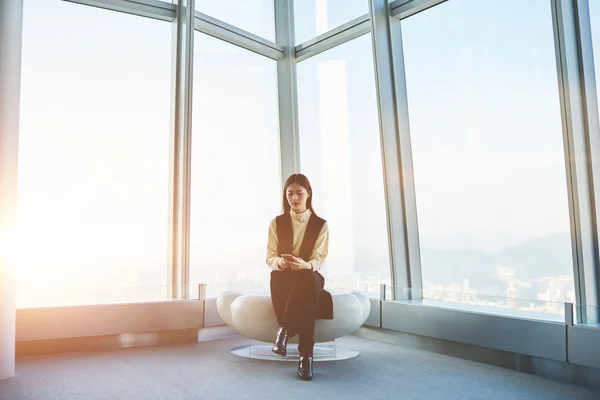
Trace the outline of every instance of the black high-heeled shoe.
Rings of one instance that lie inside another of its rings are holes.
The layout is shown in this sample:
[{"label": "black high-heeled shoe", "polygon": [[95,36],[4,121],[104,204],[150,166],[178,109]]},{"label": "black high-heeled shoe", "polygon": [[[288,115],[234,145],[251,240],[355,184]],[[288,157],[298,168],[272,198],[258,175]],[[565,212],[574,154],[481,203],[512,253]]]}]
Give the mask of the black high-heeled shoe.
[{"label": "black high-heeled shoe", "polygon": [[312,380],[313,376],[313,353],[301,353],[298,366],[298,376],[303,380],[308,381]]},{"label": "black high-heeled shoe", "polygon": [[287,354],[288,331],[285,327],[280,327],[277,333],[276,340],[272,348],[272,352],[273,352],[282,356],[286,356]]}]

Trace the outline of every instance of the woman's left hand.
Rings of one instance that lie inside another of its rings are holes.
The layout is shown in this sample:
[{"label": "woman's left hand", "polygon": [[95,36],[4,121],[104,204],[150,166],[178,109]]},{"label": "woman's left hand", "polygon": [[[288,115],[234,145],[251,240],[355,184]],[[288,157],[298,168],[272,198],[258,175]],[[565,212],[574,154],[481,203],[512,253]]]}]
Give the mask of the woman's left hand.
[{"label": "woman's left hand", "polygon": [[293,261],[288,261],[287,264],[290,265],[291,269],[294,270],[312,270],[312,265],[309,263],[298,257],[293,256]]}]

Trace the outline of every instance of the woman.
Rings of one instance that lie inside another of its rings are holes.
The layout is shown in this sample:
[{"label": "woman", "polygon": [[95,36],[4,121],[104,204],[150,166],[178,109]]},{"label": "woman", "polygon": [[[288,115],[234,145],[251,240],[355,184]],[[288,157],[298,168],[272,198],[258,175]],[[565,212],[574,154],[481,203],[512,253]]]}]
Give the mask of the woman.
[{"label": "woman", "polygon": [[303,174],[295,174],[290,176],[284,184],[283,197],[283,213],[271,221],[268,242],[267,263],[271,268],[271,296],[279,325],[272,351],[283,356],[287,354],[287,340],[299,333],[299,346],[300,358],[298,366],[298,376],[304,380],[311,380],[313,375],[312,367],[313,357],[315,319],[333,319],[333,309],[331,295],[323,289],[325,280],[319,271],[328,253],[328,227],[326,221],[318,217],[314,211],[312,204],[313,193],[309,180]]}]

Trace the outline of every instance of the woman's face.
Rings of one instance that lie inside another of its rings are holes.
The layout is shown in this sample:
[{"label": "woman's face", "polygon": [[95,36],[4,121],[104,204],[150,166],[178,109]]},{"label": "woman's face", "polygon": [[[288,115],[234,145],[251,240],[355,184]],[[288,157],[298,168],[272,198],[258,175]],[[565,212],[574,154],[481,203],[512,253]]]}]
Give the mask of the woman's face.
[{"label": "woman's face", "polygon": [[291,208],[297,213],[301,213],[306,211],[306,205],[308,197],[310,196],[307,191],[304,187],[296,183],[293,183],[288,186],[286,190],[286,194],[287,200]]}]

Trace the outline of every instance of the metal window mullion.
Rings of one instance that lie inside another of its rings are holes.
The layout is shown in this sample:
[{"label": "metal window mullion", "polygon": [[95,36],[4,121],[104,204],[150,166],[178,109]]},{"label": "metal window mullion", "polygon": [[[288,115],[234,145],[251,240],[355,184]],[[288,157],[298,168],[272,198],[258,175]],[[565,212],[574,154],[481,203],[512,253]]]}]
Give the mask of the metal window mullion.
[{"label": "metal window mullion", "polygon": [[283,47],[284,55],[277,63],[279,119],[280,153],[282,184],[290,175],[300,171],[300,162],[298,116],[297,85],[296,64],[294,40],[294,25],[293,0],[275,0],[275,22],[277,43]]},{"label": "metal window mullion", "polygon": [[449,0],[396,0],[390,4],[390,16],[396,18],[403,19],[440,4]]},{"label": "metal window mullion", "polygon": [[20,98],[23,31],[23,0],[0,1],[0,328],[0,381],[15,376],[16,274],[16,261],[8,254],[15,252],[17,243],[12,242],[17,238],[18,174]]},{"label": "metal window mullion", "polygon": [[581,323],[598,321],[598,313],[586,313],[585,305],[597,306],[599,297],[599,276],[598,229],[599,223],[596,203],[600,197],[600,134],[589,10],[588,0],[551,0],[558,76],[567,177],[567,181],[570,215],[576,302],[584,307],[578,307],[577,319]]},{"label": "metal window mullion", "polygon": [[172,22],[175,18],[177,5],[162,1],[154,0],[80,0],[62,0],[68,2],[100,8],[115,11]]},{"label": "metal window mullion", "polygon": [[296,62],[300,62],[306,59],[321,53],[366,34],[371,31],[370,15],[366,14],[351,21],[330,31],[318,36],[295,47],[296,58]]},{"label": "metal window mullion", "polygon": [[172,104],[171,165],[170,200],[169,217],[170,225],[169,250],[168,297],[176,299],[184,299],[189,297],[189,255],[190,221],[191,147],[193,71],[194,23],[195,0],[179,0],[177,7],[177,17],[174,24],[173,89]]},{"label": "metal window mullion", "polygon": [[284,53],[283,46],[243,30],[219,20],[197,11],[195,14],[195,29],[199,31],[237,46],[275,60],[283,59]]},{"label": "metal window mullion", "polygon": [[408,118],[408,103],[405,80],[400,21],[391,18],[386,0],[370,0],[370,12],[372,24],[372,34],[381,139],[387,209],[392,285],[396,288],[391,292],[395,299],[403,295],[401,289],[410,288],[420,289],[422,284],[414,182]]}]

